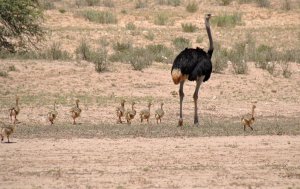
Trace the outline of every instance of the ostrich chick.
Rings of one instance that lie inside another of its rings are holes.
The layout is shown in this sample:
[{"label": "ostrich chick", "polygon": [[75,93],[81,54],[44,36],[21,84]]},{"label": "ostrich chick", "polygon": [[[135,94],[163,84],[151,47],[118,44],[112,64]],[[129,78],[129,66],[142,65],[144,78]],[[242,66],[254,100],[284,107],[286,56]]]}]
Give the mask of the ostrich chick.
[{"label": "ostrich chick", "polygon": [[150,113],[150,108],[152,104],[150,101],[148,104],[148,109],[145,109],[141,110],[140,115],[141,121],[142,123],[145,118],[147,121],[147,123],[149,123]]},{"label": "ostrich chick", "polygon": [[130,110],[129,108],[125,113],[125,117],[127,121],[128,124],[131,124],[131,120],[134,119],[134,118],[136,114],[136,110],[134,108],[135,102],[132,102],[132,109]]},{"label": "ostrich chick", "polygon": [[54,120],[55,120],[58,114],[58,112],[56,110],[56,102],[54,102],[53,110],[49,112],[48,113],[48,119],[50,122],[52,126],[54,124]]},{"label": "ostrich chick", "polygon": [[13,135],[13,133],[15,130],[15,123],[12,124],[14,125],[4,125],[4,123],[2,127],[1,125],[1,130],[0,134],[1,138],[1,142],[3,142],[5,136],[6,138],[7,136],[8,143],[10,143],[9,138],[12,133]]},{"label": "ostrich chick", "polygon": [[18,105],[19,101],[19,97],[17,95],[16,97],[16,102],[15,106],[14,106],[9,109],[9,114],[11,122],[12,122],[12,117],[14,117],[14,122],[15,124],[18,120],[17,119],[17,115],[18,115],[20,111],[19,104]]},{"label": "ostrich chick", "polygon": [[117,123],[122,123],[121,116],[122,118],[125,114],[125,102],[126,102],[123,98],[121,101],[121,106],[117,107],[116,110],[117,115],[118,119]]},{"label": "ostrich chick", "polygon": [[252,131],[254,129],[250,126],[254,123],[255,120],[254,115],[254,110],[256,107],[254,104],[252,107],[252,113],[251,118],[248,119],[243,117],[242,116],[241,121],[244,126],[244,130],[245,132],[246,127],[247,126],[251,128]]},{"label": "ostrich chick", "polygon": [[75,103],[76,103],[75,107],[71,108],[70,113],[71,111],[71,116],[73,119],[73,124],[75,125],[76,124],[75,119],[79,117],[81,113],[82,110],[79,108],[79,101],[80,103],[79,99],[76,99]]},{"label": "ostrich chick", "polygon": [[157,125],[158,124],[158,120],[159,120],[161,124],[161,119],[164,115],[164,112],[163,107],[164,103],[162,101],[161,106],[161,108],[156,110],[155,113],[155,117],[157,121]]}]

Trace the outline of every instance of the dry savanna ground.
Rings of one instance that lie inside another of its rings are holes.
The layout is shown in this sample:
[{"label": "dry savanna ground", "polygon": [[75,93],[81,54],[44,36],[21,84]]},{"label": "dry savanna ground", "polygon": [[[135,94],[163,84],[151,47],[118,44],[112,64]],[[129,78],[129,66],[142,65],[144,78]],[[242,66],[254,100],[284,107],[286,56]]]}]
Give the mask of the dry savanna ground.
[{"label": "dry savanna ground", "polygon": [[[250,35],[258,45],[264,44],[280,52],[287,50],[300,50],[300,16],[299,1],[273,1],[266,7],[260,7],[254,2],[242,4],[232,0],[229,5],[223,6],[220,1],[195,1],[199,8],[193,13],[186,11],[187,4],[193,1],[180,1],[180,6],[162,5],[164,1],[101,1],[94,6],[87,6],[84,1],[56,0],[48,2],[43,25],[47,32],[46,39],[41,45],[41,50],[49,48],[53,43],[59,43],[61,49],[70,55],[66,60],[56,60],[29,58],[16,58],[0,59],[0,121],[9,123],[8,108],[14,104],[15,94],[20,97],[20,112],[15,132],[11,138],[12,143],[0,143],[0,188],[194,188],[300,188],[300,63],[291,59],[285,62],[288,66],[287,76],[282,62],[276,62],[274,70],[260,69],[255,61],[247,62],[248,69],[246,74],[235,74],[232,60],[228,61],[228,66],[220,73],[213,73],[209,81],[201,86],[199,97],[200,128],[193,127],[193,92],[196,84],[188,81],[184,87],[185,94],[183,111],[184,128],[177,128],[179,108],[178,86],[174,85],[170,75],[171,63],[179,50],[175,48],[172,41],[177,37],[183,37],[191,41],[190,46],[207,48],[208,42],[203,20],[204,14],[209,12],[215,15],[238,13],[242,15],[240,24],[221,27],[212,24],[213,40],[227,49],[234,49],[237,43],[246,39]],[[110,56],[114,53],[116,44],[129,43],[134,47],[161,44],[171,49],[174,55],[163,57],[163,62],[156,62],[141,71],[134,70],[130,64],[109,59],[106,72],[96,72],[94,63],[80,59],[75,52],[83,39],[94,48],[105,48]],[[137,112],[145,108],[148,102],[152,101],[150,124],[142,123],[136,117],[130,126],[126,124],[116,124],[116,108],[122,99],[126,99],[126,108],[130,108],[130,103],[135,100]],[[107,11],[116,15],[117,23],[107,24],[95,23],[84,18],[81,13],[86,10]],[[249,116],[253,102],[256,104],[254,130],[247,129],[245,133],[239,119],[243,116]],[[69,111],[74,104],[75,99],[79,99],[82,113],[74,126]],[[53,126],[49,126],[46,115],[52,108],[54,100],[57,102],[58,116]],[[164,102],[165,115],[161,124],[157,125],[153,115],[161,102]],[[194,32],[182,32],[182,24],[192,23],[199,29]],[[156,19],[161,14],[168,18],[166,24],[158,25]],[[283,2],[289,2],[289,9],[283,7]]]}]

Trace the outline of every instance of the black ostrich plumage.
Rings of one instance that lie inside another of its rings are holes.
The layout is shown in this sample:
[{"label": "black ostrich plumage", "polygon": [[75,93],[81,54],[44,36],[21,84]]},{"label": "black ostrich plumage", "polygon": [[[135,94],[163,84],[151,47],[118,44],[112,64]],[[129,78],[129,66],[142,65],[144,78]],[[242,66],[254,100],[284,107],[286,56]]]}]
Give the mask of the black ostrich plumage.
[{"label": "black ostrich plumage", "polygon": [[212,70],[211,55],[212,57],[213,50],[209,50],[207,54],[203,49],[197,47],[196,49],[194,48],[187,48],[182,51],[174,60],[171,72],[175,69],[179,69],[183,75],[188,75],[188,80],[193,81],[194,81],[198,78],[196,77],[205,76],[203,82],[207,81],[210,77]]}]

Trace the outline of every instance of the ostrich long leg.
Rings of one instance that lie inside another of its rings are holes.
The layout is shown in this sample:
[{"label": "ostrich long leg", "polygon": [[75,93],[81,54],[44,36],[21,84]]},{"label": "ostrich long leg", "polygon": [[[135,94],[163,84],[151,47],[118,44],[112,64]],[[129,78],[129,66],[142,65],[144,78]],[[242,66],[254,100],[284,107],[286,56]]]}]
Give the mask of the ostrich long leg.
[{"label": "ostrich long leg", "polygon": [[182,108],[182,106],[184,95],[183,89],[184,81],[181,81],[180,84],[179,92],[180,98],[180,116],[178,126],[182,126],[183,124]]},{"label": "ostrich long leg", "polygon": [[194,100],[194,124],[195,126],[199,126],[198,113],[198,108],[197,103],[198,99],[198,95],[200,87],[201,84],[204,78],[203,76],[201,77],[199,77],[196,82],[196,86],[195,91],[193,96]]}]

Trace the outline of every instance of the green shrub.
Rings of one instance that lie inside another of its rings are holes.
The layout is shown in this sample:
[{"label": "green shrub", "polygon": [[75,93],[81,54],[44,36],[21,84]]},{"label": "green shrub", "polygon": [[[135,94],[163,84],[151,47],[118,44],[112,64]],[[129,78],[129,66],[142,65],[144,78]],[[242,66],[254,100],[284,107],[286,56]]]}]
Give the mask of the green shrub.
[{"label": "green shrub", "polygon": [[59,12],[63,14],[67,11],[64,9],[59,9]]},{"label": "green shrub", "polygon": [[227,68],[228,56],[228,52],[226,48],[221,48],[221,45],[219,43],[215,43],[214,46],[214,52],[212,58],[213,72],[216,73],[222,73],[223,70]]},{"label": "green shrub", "polygon": [[137,0],[135,6],[136,9],[145,8],[148,6],[148,1],[146,0]]},{"label": "green shrub", "polygon": [[43,56],[47,59],[54,60],[66,60],[71,59],[71,57],[69,53],[68,52],[61,49],[61,44],[59,43],[54,43],[49,47],[51,48],[47,49]]},{"label": "green shrub", "polygon": [[203,36],[197,36],[196,41],[198,43],[202,43],[204,39]]},{"label": "green shrub", "polygon": [[100,11],[88,10],[87,11],[83,11],[83,16],[88,20],[92,22],[94,22],[104,24],[116,24],[117,22],[117,18],[113,13],[104,11]]},{"label": "green shrub", "polygon": [[190,23],[182,23],[181,25],[184,32],[192,33],[198,30],[198,28],[196,27],[197,26]]},{"label": "green shrub", "polygon": [[281,9],[287,11],[291,10],[292,6],[291,8],[291,4],[290,0],[283,0],[281,7]]},{"label": "green shrub", "polygon": [[167,25],[167,24],[169,20],[168,16],[164,13],[160,13],[155,16],[154,24],[157,25]]},{"label": "green shrub", "polygon": [[192,13],[193,13],[197,12],[198,8],[198,4],[195,2],[189,2],[186,7],[186,11]]},{"label": "green shrub", "polygon": [[248,70],[247,62],[246,57],[246,48],[245,43],[241,42],[243,43],[239,43],[235,44],[234,48],[228,52],[228,57],[229,59],[232,63],[233,68],[235,73],[238,74],[246,74]]},{"label": "green shrub", "polygon": [[8,70],[9,72],[12,71],[16,71],[16,67],[14,65],[10,65],[12,66],[9,66]]},{"label": "green shrub", "polygon": [[131,49],[132,47],[132,43],[130,42],[118,42],[113,45],[113,49],[116,51],[123,52]]},{"label": "green shrub", "polygon": [[212,18],[212,24],[217,25],[219,27],[233,27],[237,25],[241,24],[241,20],[242,20],[241,14],[237,13],[235,13],[228,15],[226,12],[225,14],[217,16]]},{"label": "green shrub", "polygon": [[100,4],[100,0],[85,0],[87,5],[90,6],[96,6]]},{"label": "green shrub", "polygon": [[103,0],[103,5],[106,7],[115,7],[114,1],[110,0]]},{"label": "green shrub", "polygon": [[42,8],[42,9],[46,10],[50,10],[55,9],[55,6],[53,2],[48,0],[39,0],[40,5]]},{"label": "green shrub", "polygon": [[139,71],[143,70],[143,69],[148,67],[152,64],[153,58],[148,52],[147,49],[143,48],[133,48],[130,52],[130,54],[127,61],[131,64],[134,70],[139,70]]},{"label": "green shrub", "polygon": [[178,37],[174,39],[173,42],[174,47],[179,50],[182,50],[188,47],[192,46],[192,45],[189,39],[187,39],[183,37]]},{"label": "green shrub", "polygon": [[223,6],[225,6],[229,5],[232,1],[233,0],[219,0],[219,4]]},{"label": "green shrub", "polygon": [[253,0],[238,0],[238,3],[241,4],[248,4],[253,2]]},{"label": "green shrub", "polygon": [[157,0],[158,4],[161,5],[165,5],[176,6],[180,6],[181,2],[181,0]]},{"label": "green shrub", "polygon": [[90,56],[89,61],[95,64],[95,70],[100,73],[101,72],[105,71],[107,70],[108,62],[108,54],[106,50],[102,48],[96,51],[92,51],[90,54]]},{"label": "green shrub", "polygon": [[76,56],[77,54],[80,58],[81,59],[88,61],[89,61],[90,56],[91,52],[91,48],[87,42],[85,41],[87,40],[82,39],[80,44],[78,48],[77,46],[76,52]]},{"label": "green shrub", "polygon": [[259,7],[263,7],[266,8],[270,7],[270,3],[269,0],[256,0],[256,2]]},{"label": "green shrub", "polygon": [[134,23],[130,22],[126,24],[126,29],[129,30],[135,30],[136,29],[136,25]]},{"label": "green shrub", "polygon": [[113,43],[113,48],[115,52],[109,57],[109,60],[113,62],[128,62],[128,58],[130,55],[131,50],[132,52],[133,46],[132,48],[132,43],[128,42],[118,42],[114,44]]},{"label": "green shrub", "polygon": [[4,78],[8,77],[8,73],[5,71],[0,71],[0,77],[4,77]]},{"label": "green shrub", "polygon": [[276,54],[272,47],[265,45],[261,45],[257,48],[256,53],[256,63],[257,67],[264,69],[269,69],[268,67],[268,63],[276,59]]},{"label": "green shrub", "polygon": [[149,31],[145,33],[144,36],[145,38],[151,41],[153,41],[155,37],[153,32],[151,31]]},{"label": "green shrub", "polygon": [[282,62],[281,65],[282,71],[282,75],[286,78],[290,78],[292,74],[292,72],[290,70],[290,64],[287,62]]},{"label": "green shrub", "polygon": [[102,47],[106,47],[109,46],[109,40],[108,42],[107,38],[104,38],[104,37],[100,39],[100,44]]},{"label": "green shrub", "polygon": [[154,61],[159,62],[164,62],[169,60],[173,55],[173,51],[165,46],[166,45],[158,44],[156,45],[148,45],[146,48],[149,53],[151,56],[152,58],[153,56]]}]

